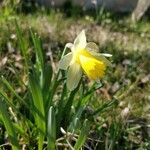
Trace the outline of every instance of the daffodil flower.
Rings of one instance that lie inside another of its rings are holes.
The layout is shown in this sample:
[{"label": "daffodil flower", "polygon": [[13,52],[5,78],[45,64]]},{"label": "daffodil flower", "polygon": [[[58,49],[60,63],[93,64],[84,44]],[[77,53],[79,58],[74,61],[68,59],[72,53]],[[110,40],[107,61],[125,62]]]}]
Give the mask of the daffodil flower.
[{"label": "daffodil flower", "polygon": [[67,82],[67,88],[71,91],[75,89],[79,83],[80,80],[82,76],[83,72],[92,80],[96,80],[100,79],[104,76],[106,68],[106,67],[111,65],[110,61],[105,58],[106,57],[110,57],[113,55],[102,53],[97,53],[99,49],[97,45],[93,42],[91,42],[87,43],[86,39],[85,32],[83,29],[82,32],[78,35],[73,44],[71,43],[66,44],[66,48],[67,47],[71,49],[71,52],[64,56],[63,57],[60,61],[59,64],[59,68],[64,70],[68,70],[67,75],[67,79],[66,84]]}]

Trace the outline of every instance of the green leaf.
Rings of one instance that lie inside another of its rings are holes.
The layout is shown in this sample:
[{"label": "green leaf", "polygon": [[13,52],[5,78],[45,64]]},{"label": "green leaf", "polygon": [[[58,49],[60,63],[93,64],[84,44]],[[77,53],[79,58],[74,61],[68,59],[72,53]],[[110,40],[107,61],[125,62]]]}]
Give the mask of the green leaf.
[{"label": "green leaf", "polygon": [[10,106],[16,111],[21,114],[16,107],[12,102],[12,101],[2,89],[0,87],[0,94],[4,99],[6,103]]},{"label": "green leaf", "polygon": [[114,100],[109,101],[104,104],[99,108],[95,111],[93,112],[91,116],[93,116],[99,113],[101,113],[105,111],[107,111],[107,109],[108,109],[114,105],[117,105],[118,104],[118,100],[116,99],[112,99]]},{"label": "green leaf", "polygon": [[42,70],[41,71],[45,68],[44,67],[45,62],[44,55],[41,42],[40,38],[36,35],[38,34],[34,34],[31,29],[30,31],[32,38],[32,39],[34,46],[36,57],[36,64],[38,68],[38,70]]},{"label": "green leaf", "polygon": [[66,127],[70,120],[71,114],[71,106],[72,108],[74,98],[76,93],[77,93],[78,89],[77,87],[75,90],[71,92],[68,99],[66,104],[62,113],[63,115],[61,116],[64,116],[64,123],[65,127]]},{"label": "green leaf", "polygon": [[21,53],[22,53],[23,57],[25,61],[25,68],[26,72],[29,70],[28,65],[29,61],[27,57],[28,44],[23,35],[18,24],[16,20],[15,21],[16,31],[19,44]]},{"label": "green leaf", "polygon": [[13,93],[20,102],[21,103],[22,103],[28,108],[29,108],[28,104],[24,101],[22,97],[21,98],[13,88],[9,82],[3,77],[1,77],[1,80],[5,86],[9,89],[11,93]]},{"label": "green leaf", "polygon": [[56,111],[56,116],[57,120],[56,118],[57,122],[57,128],[59,132],[60,126],[60,124],[62,120],[63,116],[63,111],[65,98],[67,94],[67,91],[66,84],[63,85],[63,90],[62,90],[60,99],[59,99]]},{"label": "green leaf", "polygon": [[48,136],[47,134],[48,142],[48,149],[51,150],[55,150],[55,146],[56,136],[56,122],[54,108],[52,107],[50,107],[48,115],[48,121],[47,128]]},{"label": "green leaf", "polygon": [[44,72],[43,75],[44,75],[43,79],[44,79],[43,83],[43,87],[42,91],[44,99],[45,108],[49,106],[47,106],[47,101],[49,101],[49,95],[51,91],[50,92],[51,88],[51,84],[52,80],[51,82],[52,78],[53,72],[51,65],[47,64],[46,64],[44,68]]},{"label": "green leaf", "polygon": [[81,132],[79,136],[77,141],[76,142],[75,147],[74,145],[74,150],[79,150],[84,144],[86,140],[89,130],[89,125],[86,119],[83,124],[83,126],[81,130]]},{"label": "green leaf", "polygon": [[40,132],[39,133],[39,150],[42,150],[45,134],[46,127],[45,124],[45,115],[44,106],[42,92],[40,85],[39,86],[38,81],[35,75],[35,72],[34,75],[30,74],[29,79],[29,84],[31,95],[32,95],[33,103],[35,107],[34,107],[35,109],[33,114],[36,122],[36,124]]},{"label": "green leaf", "polygon": [[[49,93],[49,95],[47,99],[46,104],[47,108],[46,106],[46,112],[48,112],[48,110],[52,104],[53,98],[56,92],[57,88],[59,85],[64,79],[59,79],[61,71],[59,69],[58,71],[55,75],[54,73],[54,78],[52,82],[51,83],[51,87]],[[68,47],[65,47],[61,56],[62,59],[64,55],[65,55],[67,48]]]},{"label": "green leaf", "polygon": [[[24,121],[29,121],[29,119],[20,112],[18,108],[16,108],[16,107],[13,103],[11,98],[9,98],[5,91],[0,88],[0,96],[2,96],[4,101],[6,102],[4,103],[7,103],[11,108],[12,106],[12,109],[16,111],[22,118]],[[29,111],[32,112],[34,111],[34,109],[30,109],[29,107]],[[32,124],[31,121],[30,124]],[[33,106],[33,108],[34,108],[34,107]]]},{"label": "green leaf", "polygon": [[0,112],[2,116],[2,119],[3,121],[8,134],[11,141],[12,146],[12,150],[20,150],[20,147],[18,142],[17,137],[15,130],[15,128],[13,126],[12,121],[11,121],[7,111],[7,109],[3,101],[0,99]]},{"label": "green leaf", "polygon": [[26,130],[24,128],[23,129],[21,125],[17,123],[13,123],[13,125],[15,129],[15,132],[16,130],[19,134],[24,135],[26,134]]},{"label": "green leaf", "polygon": [[71,122],[70,120],[70,124],[68,130],[71,132],[75,131],[75,130],[77,126],[77,124],[81,117],[82,113],[85,109],[93,93],[89,93],[89,94],[84,97],[84,95],[82,99],[79,99],[79,102],[77,106],[75,115],[73,116]]},{"label": "green leaf", "polygon": [[60,72],[59,70],[58,72],[51,83],[51,85],[50,89],[46,103],[46,113],[47,113],[51,105],[52,106],[53,105],[52,102],[53,102],[53,98],[57,90],[57,88],[61,82],[62,80],[63,79],[58,80],[58,79]]}]

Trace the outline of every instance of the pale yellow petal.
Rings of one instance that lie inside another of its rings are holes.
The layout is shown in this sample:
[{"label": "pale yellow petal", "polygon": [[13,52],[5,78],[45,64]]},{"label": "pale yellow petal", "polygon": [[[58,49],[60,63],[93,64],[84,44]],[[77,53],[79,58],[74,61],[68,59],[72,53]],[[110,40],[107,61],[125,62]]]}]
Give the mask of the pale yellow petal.
[{"label": "pale yellow petal", "polygon": [[112,67],[112,63],[106,58],[102,55],[96,55],[98,56],[94,56],[101,61],[102,61],[108,66]]},{"label": "pale yellow petal", "polygon": [[91,42],[87,43],[87,44],[85,48],[87,50],[91,52],[93,51],[94,52],[99,52],[99,47],[95,44],[97,43]]},{"label": "pale yellow petal", "polygon": [[73,64],[71,64],[68,70],[67,75],[67,88],[71,91],[75,89],[78,85],[82,75],[82,71],[80,65],[75,63]]},{"label": "pale yellow petal", "polygon": [[74,42],[74,46],[75,48],[74,47],[75,50],[84,49],[85,48],[87,43],[86,40],[85,30],[82,30],[81,32],[77,37]]},{"label": "pale yellow petal", "polygon": [[107,53],[102,53],[98,54],[106,57],[112,57],[112,55]]},{"label": "pale yellow petal", "polygon": [[73,45],[72,43],[68,43],[65,45],[65,49],[66,48],[72,49]]},{"label": "pale yellow petal", "polygon": [[67,69],[71,61],[72,57],[72,52],[69,53],[62,58],[59,62],[59,68],[65,70]]}]

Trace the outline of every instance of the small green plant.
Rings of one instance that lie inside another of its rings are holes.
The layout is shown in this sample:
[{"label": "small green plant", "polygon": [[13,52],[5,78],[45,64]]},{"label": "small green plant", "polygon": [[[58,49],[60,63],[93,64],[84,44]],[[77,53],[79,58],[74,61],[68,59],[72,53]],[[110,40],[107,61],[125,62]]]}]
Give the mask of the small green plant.
[{"label": "small green plant", "polygon": [[[42,47],[42,42],[39,36],[30,30],[31,37],[33,46],[33,52],[28,52],[29,46],[28,42],[24,39],[21,30],[16,22],[16,31],[21,53],[22,54],[24,67],[23,70],[26,77],[26,83],[22,81],[22,85],[25,86],[25,91],[21,95],[16,92],[13,86],[5,77],[1,76],[0,79],[2,85],[0,88],[0,120],[2,121],[8,135],[9,140],[8,144],[14,150],[18,150],[22,147],[26,147],[28,149],[36,149],[41,150],[45,149],[52,150],[59,149],[59,147],[67,148],[77,150],[81,149],[86,146],[86,141],[88,140],[88,136],[92,123],[93,123],[92,118],[96,115],[105,111],[109,108],[113,106],[118,102],[114,99],[105,103],[100,106],[89,115],[85,117],[83,117],[86,109],[96,90],[103,86],[98,82],[94,83],[93,86],[87,88],[85,83],[82,79],[74,86],[69,90],[67,89],[68,85],[66,83],[66,72],[58,69],[55,73],[53,69],[51,63],[46,60],[46,53]],[[108,62],[101,54],[98,61],[98,56],[92,57],[88,52],[84,52],[85,56],[89,56],[94,63],[98,63],[98,68],[100,61]],[[67,51],[67,47],[65,47],[61,57],[62,60]],[[94,77],[98,78],[97,77],[102,74],[97,73]],[[89,71],[90,67],[84,71]],[[82,38],[84,37],[83,32],[81,37]],[[8,112],[8,108],[12,110]],[[91,46],[96,45],[92,43]],[[108,56],[107,53],[103,55]],[[13,95],[10,98],[9,95]]]}]

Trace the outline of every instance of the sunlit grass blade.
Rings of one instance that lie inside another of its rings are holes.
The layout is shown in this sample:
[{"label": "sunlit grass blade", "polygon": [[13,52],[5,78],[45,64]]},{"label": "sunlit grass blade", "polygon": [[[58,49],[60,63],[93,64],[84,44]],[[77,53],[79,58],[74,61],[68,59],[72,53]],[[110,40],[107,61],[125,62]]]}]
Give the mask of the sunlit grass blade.
[{"label": "sunlit grass blade", "polygon": [[83,124],[83,127],[81,128],[81,132],[78,138],[74,147],[74,150],[80,150],[80,149],[84,144],[86,140],[89,130],[89,125],[87,120],[85,120]]},{"label": "sunlit grass blade", "polygon": [[121,136],[122,131],[121,133],[122,129],[121,124],[116,122],[114,124],[113,122],[109,129],[110,136],[109,134],[110,138],[108,150],[114,150],[116,145],[116,141],[118,140],[119,136]]},{"label": "sunlit grass blade", "polygon": [[39,150],[42,150],[43,149],[43,145],[45,134],[45,113],[43,100],[42,91],[40,85],[39,85],[35,75],[34,76],[30,74],[29,79],[29,84],[30,90],[32,97],[34,105],[36,110],[35,109],[33,113],[36,123],[36,124],[39,130],[39,137],[38,146]]},{"label": "sunlit grass blade", "polygon": [[[21,118],[25,121],[27,121],[30,122],[30,126],[31,125],[33,125],[31,122],[32,121],[29,121],[29,120],[26,116],[22,114],[16,106],[17,105],[14,105],[12,100],[3,89],[0,88],[0,97],[1,95],[3,99],[8,106],[12,107],[13,111],[14,109],[16,113],[20,115]],[[32,113],[34,110],[35,112],[34,108],[34,106],[32,110],[29,106],[28,110]]]},{"label": "sunlit grass blade", "polygon": [[29,67],[28,69],[28,66],[29,61],[27,55],[28,48],[28,44],[25,38],[23,38],[23,35],[18,24],[16,20],[15,21],[16,31],[19,44],[20,48],[20,50],[25,61],[25,71],[28,71]]},{"label": "sunlit grass blade", "polygon": [[75,109],[76,109],[76,114],[73,116],[71,121],[70,122],[69,129],[68,127],[69,131],[74,132],[77,127],[78,122],[81,118],[81,116],[83,112],[88,104],[95,90],[95,88],[92,88],[92,89],[88,91],[85,95],[83,95],[81,96],[83,97],[78,100],[79,101]]},{"label": "sunlit grass blade", "polygon": [[42,42],[38,35],[32,32],[32,30],[30,30],[31,35],[33,44],[34,46],[34,48],[36,59],[34,66],[34,69],[36,73],[36,76],[38,80],[40,87],[42,91],[41,90],[43,97],[43,102],[46,114],[48,113],[48,108],[49,110],[50,105],[47,104],[50,103],[51,100],[50,99],[49,94],[50,96],[53,92],[50,90],[52,89],[51,82],[53,76],[53,72],[51,64],[47,63],[46,62],[45,57],[46,55],[44,49],[42,47]]},{"label": "sunlit grass blade", "polygon": [[15,129],[13,126],[12,121],[11,121],[7,111],[7,109],[5,105],[1,99],[0,100],[0,111],[2,118],[3,121],[8,134],[11,141],[12,146],[12,150],[20,150],[20,148],[17,138],[16,134]]},{"label": "sunlit grass blade", "polygon": [[15,131],[16,131],[21,135],[25,135],[26,134],[26,130],[22,127],[20,123],[16,122],[18,123],[14,123],[13,125],[15,129]]},{"label": "sunlit grass blade", "polygon": [[36,35],[38,34],[34,34],[31,29],[30,31],[32,38],[32,39],[34,46],[36,57],[36,62],[37,64],[36,65],[38,69],[38,70],[42,71],[44,67],[45,62],[44,57],[44,55],[41,42],[40,38]]},{"label": "sunlit grass blade", "polygon": [[118,100],[116,99],[114,99],[105,103],[96,110],[93,112],[91,116],[93,116],[99,113],[101,113],[105,111],[110,108],[110,107],[115,106],[118,104]]},{"label": "sunlit grass blade", "polygon": [[55,116],[56,118],[55,114],[54,109],[53,107],[50,107],[48,115],[48,121],[47,128],[48,136],[47,134],[48,144],[48,149],[51,150],[55,150],[55,146],[56,136],[56,121]]},{"label": "sunlit grass blade", "polygon": [[0,79],[3,83],[10,91],[12,93],[13,93],[20,102],[21,103],[22,103],[28,108],[29,108],[28,104],[24,101],[22,97],[21,98],[13,88],[9,82],[3,77],[0,78]]},{"label": "sunlit grass blade", "polygon": [[78,122],[81,118],[81,116],[87,105],[93,93],[91,93],[85,96],[83,96],[83,98],[79,100],[78,104],[76,108],[76,112],[74,116],[73,115],[71,122],[70,120],[70,124],[68,130],[72,132],[75,131],[75,130],[77,127]]},{"label": "sunlit grass blade", "polygon": [[4,101],[16,111],[20,114],[21,114],[13,103],[12,101],[4,91],[0,88],[0,94],[4,99]]},{"label": "sunlit grass blade", "polygon": [[83,96],[82,97],[79,101],[76,108],[77,109],[81,107],[86,106],[91,98],[91,96],[92,96],[94,91],[92,91],[87,93]]},{"label": "sunlit grass blade", "polygon": [[84,109],[85,108],[80,108],[82,109],[79,109],[77,113],[76,113],[74,117],[73,115],[72,121],[71,119],[70,124],[68,128],[68,131],[73,132],[75,132],[76,129],[79,121],[82,113]]},{"label": "sunlit grass blade", "polygon": [[26,59],[27,50],[27,46],[24,39],[23,38],[22,33],[18,24],[16,20],[15,19],[16,30],[19,42],[22,54]]}]

